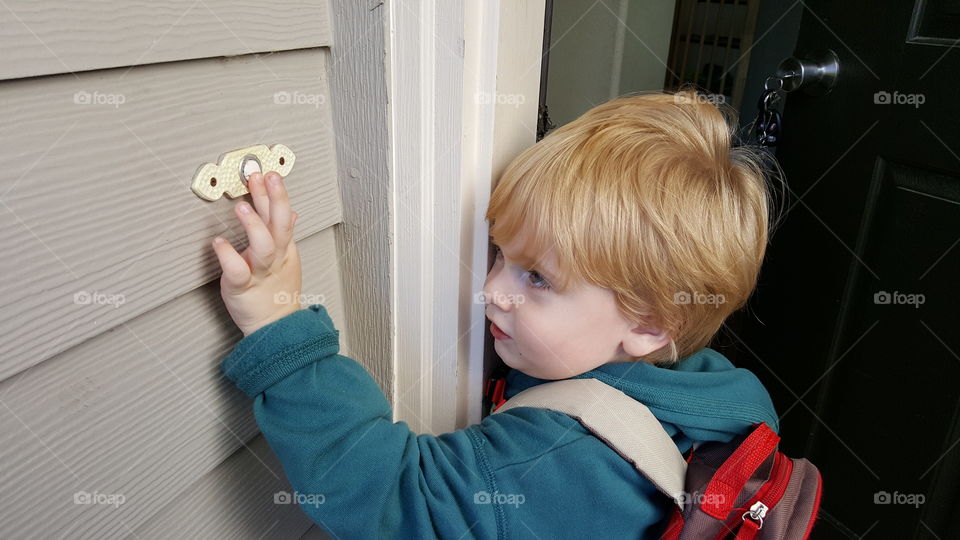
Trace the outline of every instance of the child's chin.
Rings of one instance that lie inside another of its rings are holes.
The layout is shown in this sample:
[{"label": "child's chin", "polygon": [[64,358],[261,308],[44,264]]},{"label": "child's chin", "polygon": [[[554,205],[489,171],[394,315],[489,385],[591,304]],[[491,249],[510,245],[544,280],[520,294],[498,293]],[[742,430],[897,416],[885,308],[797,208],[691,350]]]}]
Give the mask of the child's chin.
[{"label": "child's chin", "polygon": [[[501,352],[501,350],[497,350],[498,356],[502,360],[504,364],[513,369],[515,369],[524,373],[527,374],[524,369],[526,366],[521,362],[517,362],[512,353],[512,351],[505,352]],[[496,344],[494,349],[497,349]]]},{"label": "child's chin", "polygon": [[515,362],[507,355],[498,355],[506,366],[510,368],[519,370],[523,372],[523,366]]},{"label": "child's chin", "polygon": [[504,363],[510,367],[528,376],[543,380],[558,380],[564,377],[552,373],[544,372],[536,367],[531,365],[512,362],[504,360]]}]

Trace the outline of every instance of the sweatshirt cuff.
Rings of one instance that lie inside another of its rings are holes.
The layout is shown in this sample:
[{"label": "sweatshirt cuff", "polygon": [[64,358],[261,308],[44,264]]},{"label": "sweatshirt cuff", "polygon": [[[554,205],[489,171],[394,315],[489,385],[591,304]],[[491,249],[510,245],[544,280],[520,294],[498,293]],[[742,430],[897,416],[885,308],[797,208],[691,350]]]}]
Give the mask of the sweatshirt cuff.
[{"label": "sweatshirt cuff", "polygon": [[243,392],[252,398],[302,367],[326,357],[336,355],[339,351],[339,334],[324,307],[318,303],[295,312],[262,327],[239,341],[231,352],[220,364],[227,378],[234,382]]}]

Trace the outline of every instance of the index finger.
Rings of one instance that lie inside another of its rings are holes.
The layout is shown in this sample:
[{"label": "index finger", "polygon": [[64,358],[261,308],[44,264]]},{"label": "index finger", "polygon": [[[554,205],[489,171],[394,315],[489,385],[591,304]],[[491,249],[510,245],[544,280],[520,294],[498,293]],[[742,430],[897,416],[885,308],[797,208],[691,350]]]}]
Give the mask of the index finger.
[{"label": "index finger", "polygon": [[270,221],[268,226],[274,239],[275,246],[278,251],[278,259],[282,257],[292,237],[292,224],[290,203],[286,189],[282,182],[282,177],[277,173],[272,171],[266,174],[266,181],[270,204]]}]

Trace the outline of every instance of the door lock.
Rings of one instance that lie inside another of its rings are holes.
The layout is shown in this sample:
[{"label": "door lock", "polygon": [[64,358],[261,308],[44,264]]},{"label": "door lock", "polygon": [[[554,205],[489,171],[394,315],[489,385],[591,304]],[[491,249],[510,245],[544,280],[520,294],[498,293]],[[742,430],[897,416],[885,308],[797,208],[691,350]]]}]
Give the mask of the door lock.
[{"label": "door lock", "polygon": [[782,90],[786,92],[801,90],[809,95],[818,96],[829,93],[835,85],[839,74],[839,58],[833,50],[822,50],[808,54],[802,60],[795,57],[786,58],[780,64],[774,77],[782,80]]}]

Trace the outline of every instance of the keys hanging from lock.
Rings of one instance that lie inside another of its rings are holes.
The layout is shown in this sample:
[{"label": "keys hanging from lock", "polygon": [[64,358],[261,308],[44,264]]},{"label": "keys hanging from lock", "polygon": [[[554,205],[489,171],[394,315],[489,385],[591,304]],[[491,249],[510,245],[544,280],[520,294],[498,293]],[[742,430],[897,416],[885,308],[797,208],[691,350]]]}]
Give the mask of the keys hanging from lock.
[{"label": "keys hanging from lock", "polygon": [[772,147],[777,145],[782,127],[782,120],[781,113],[772,104],[773,100],[771,96],[776,96],[775,91],[769,90],[765,90],[761,97],[758,105],[760,110],[756,124],[756,136],[759,145],[765,147]]},{"label": "keys hanging from lock", "polygon": [[779,144],[783,128],[781,112],[778,106],[787,93],[802,90],[807,94],[813,96],[821,96],[829,93],[836,84],[839,71],[839,62],[837,54],[831,50],[821,50],[808,54],[802,59],[791,57],[782,61],[777,69],[776,74],[767,78],[758,105],[759,113],[754,125],[756,141],[762,147],[771,147]]},{"label": "keys hanging from lock", "polygon": [[755,132],[758,144],[763,147],[772,147],[778,144],[782,127],[782,117],[778,107],[782,97],[784,83],[784,79],[797,75],[791,73],[784,76],[778,76],[768,77],[764,84],[764,90],[758,102],[759,113],[755,126]]}]

